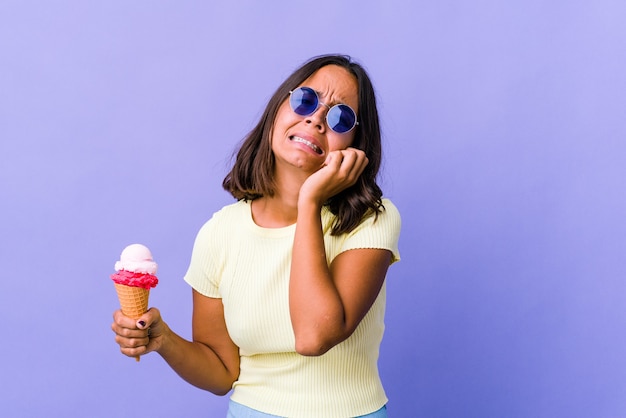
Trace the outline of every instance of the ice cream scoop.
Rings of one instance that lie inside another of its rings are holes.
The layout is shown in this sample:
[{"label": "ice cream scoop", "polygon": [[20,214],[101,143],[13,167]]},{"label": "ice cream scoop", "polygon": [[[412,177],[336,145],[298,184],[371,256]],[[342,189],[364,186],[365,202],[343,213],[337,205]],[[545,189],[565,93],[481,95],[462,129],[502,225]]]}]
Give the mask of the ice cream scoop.
[{"label": "ice cream scoop", "polygon": [[156,262],[154,262],[151,251],[145,246],[141,244],[132,244],[125,247],[120,256],[120,260],[115,263],[115,271],[123,270],[138,273],[148,273],[153,275],[156,274],[158,266]]}]

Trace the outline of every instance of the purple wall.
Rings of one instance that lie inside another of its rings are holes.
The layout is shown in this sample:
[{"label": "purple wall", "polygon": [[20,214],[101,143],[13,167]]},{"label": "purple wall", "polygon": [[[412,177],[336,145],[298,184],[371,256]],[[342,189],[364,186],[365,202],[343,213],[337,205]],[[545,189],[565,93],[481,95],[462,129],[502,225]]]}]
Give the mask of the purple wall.
[{"label": "purple wall", "polygon": [[262,2],[66,1],[5,1],[0,5],[0,312],[3,318],[0,348],[0,406],[3,416],[205,416],[224,417],[227,401],[187,385],[154,354],[138,363],[119,354],[109,327],[117,301],[109,275],[124,245],[138,241],[150,246],[160,266],[160,283],[150,298],[177,332],[190,337],[190,288],[182,281],[196,231],[211,213],[232,200],[219,188],[232,150],[256,121],[273,90],[305,58],[327,52],[349,53],[367,66],[377,86],[385,136],[386,164],[381,183],[403,213],[402,261],[389,270],[387,329],[379,367],[390,397],[390,417],[626,417],[626,41],[626,4],[621,0],[576,1],[380,2]]}]

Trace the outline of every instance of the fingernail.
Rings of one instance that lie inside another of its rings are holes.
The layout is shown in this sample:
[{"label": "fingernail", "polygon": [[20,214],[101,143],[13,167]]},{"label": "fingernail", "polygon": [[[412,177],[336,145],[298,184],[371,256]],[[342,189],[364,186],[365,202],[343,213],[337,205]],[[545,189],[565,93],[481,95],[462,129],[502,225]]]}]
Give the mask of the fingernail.
[{"label": "fingernail", "polygon": [[139,323],[137,324],[139,324],[141,328],[144,328],[146,326],[146,322],[142,320],[137,322]]}]

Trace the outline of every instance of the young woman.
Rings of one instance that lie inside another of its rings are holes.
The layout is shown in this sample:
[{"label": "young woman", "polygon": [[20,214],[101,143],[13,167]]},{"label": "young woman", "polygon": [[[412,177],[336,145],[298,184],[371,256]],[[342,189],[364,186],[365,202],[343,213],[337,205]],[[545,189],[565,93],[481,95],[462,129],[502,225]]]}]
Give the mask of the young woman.
[{"label": "young woman", "polygon": [[198,232],[185,280],[193,287],[193,341],[183,339],[169,328],[155,307],[138,320],[132,320],[116,310],[112,327],[122,352],[130,357],[156,351],[186,382],[220,395],[232,392],[228,417],[386,417],[386,397],[378,374],[377,361],[384,328],[385,280],[388,266],[399,259],[400,216],[394,205],[383,197],[376,179],[381,160],[381,140],[376,101],[371,81],[363,67],[344,56],[328,55],[311,59],[292,74],[275,92],[260,120],[242,144],[233,167],[222,184],[238,201],[219,210]]}]

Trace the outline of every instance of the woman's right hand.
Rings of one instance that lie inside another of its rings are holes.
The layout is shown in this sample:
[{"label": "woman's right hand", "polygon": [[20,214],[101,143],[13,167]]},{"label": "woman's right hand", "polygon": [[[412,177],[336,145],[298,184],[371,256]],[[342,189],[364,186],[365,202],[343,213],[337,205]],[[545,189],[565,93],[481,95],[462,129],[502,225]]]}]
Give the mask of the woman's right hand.
[{"label": "woman's right hand", "polygon": [[184,379],[195,386],[223,396],[230,391],[239,374],[240,366],[239,350],[230,337],[225,323],[223,303],[221,299],[204,296],[193,289],[193,313],[192,328],[193,340],[189,341],[177,335],[162,319],[158,309],[152,308],[138,319],[131,319],[118,310],[114,312],[112,329],[115,334],[115,341],[119,344],[121,352],[127,356],[134,357],[155,351]]},{"label": "woman's right hand", "polygon": [[113,313],[113,323],[111,327],[113,331],[116,335],[115,340],[119,345],[122,353],[130,357],[140,356],[159,349],[163,345],[164,336],[169,329],[166,324],[162,321],[159,310],[155,308],[151,308],[146,313],[136,320],[125,316],[119,309]]}]

